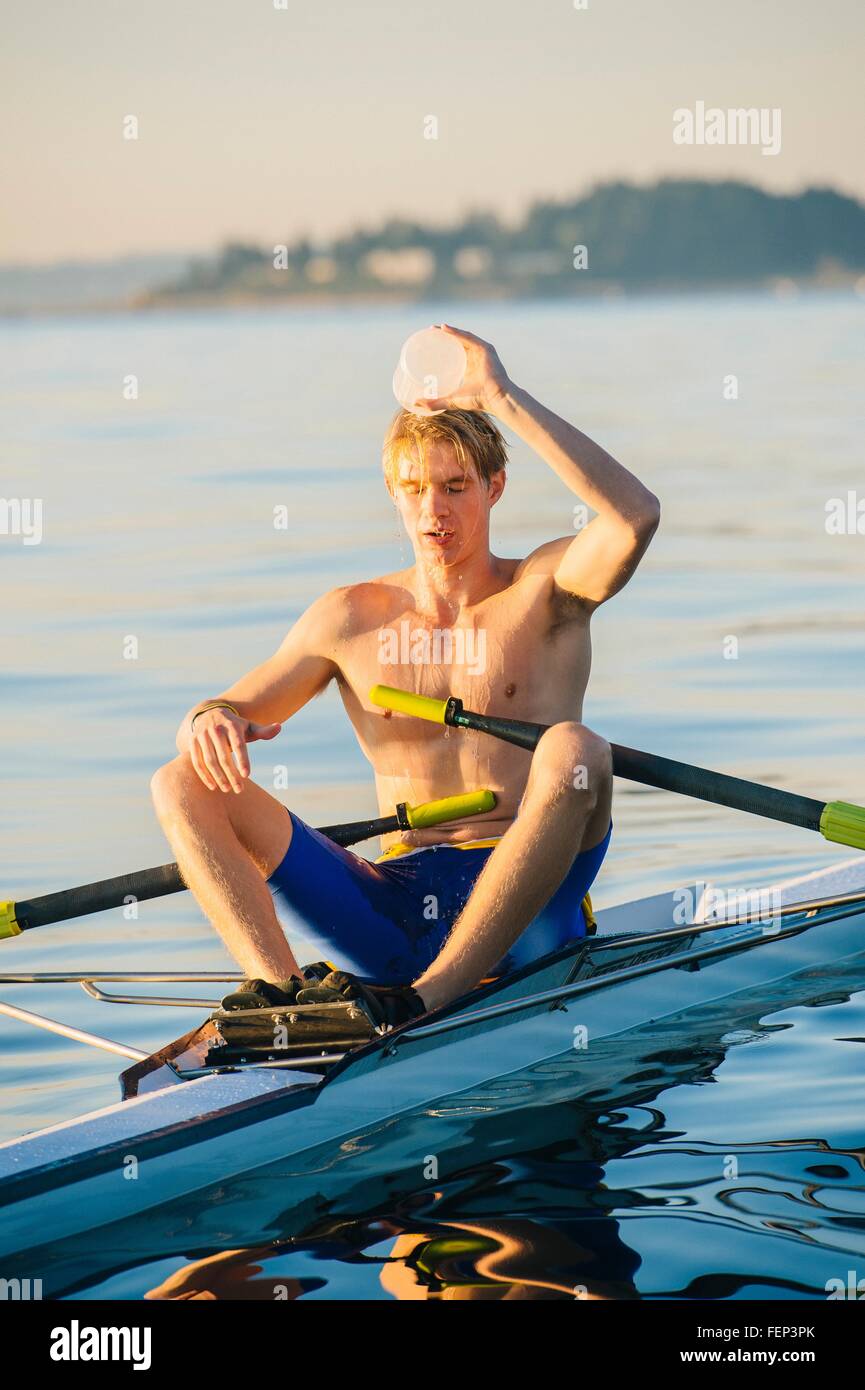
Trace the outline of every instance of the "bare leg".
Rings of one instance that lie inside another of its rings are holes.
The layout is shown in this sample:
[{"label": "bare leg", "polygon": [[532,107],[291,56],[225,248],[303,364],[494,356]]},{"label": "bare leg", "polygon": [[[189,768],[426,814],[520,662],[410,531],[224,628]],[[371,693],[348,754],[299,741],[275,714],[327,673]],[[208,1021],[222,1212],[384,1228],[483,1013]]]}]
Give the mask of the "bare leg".
[{"label": "bare leg", "polygon": [[188,755],[184,753],[158,770],[151,783],[156,813],[175,854],[183,878],[228,949],[247,976],[276,981],[302,974],[278,920],[265,880],[281,861],[291,840],[292,824],[284,806],[253,782],[246,781],[240,794],[208,790],[197,776]]},{"label": "bare leg", "polygon": [[581,724],[565,722],[554,725],[540,739],[534,753],[521,809],[487,861],[439,956],[414,984],[428,1008],[435,1008],[474,987],[487,971],[494,967],[562,883],[580,850],[592,848],[605,837],[610,821],[612,771],[610,745]]}]

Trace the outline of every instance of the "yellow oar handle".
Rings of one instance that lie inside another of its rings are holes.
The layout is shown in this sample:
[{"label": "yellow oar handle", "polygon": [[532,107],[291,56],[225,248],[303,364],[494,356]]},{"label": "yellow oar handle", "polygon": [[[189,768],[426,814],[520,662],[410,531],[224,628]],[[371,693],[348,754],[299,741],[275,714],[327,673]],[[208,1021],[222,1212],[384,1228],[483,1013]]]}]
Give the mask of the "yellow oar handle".
[{"label": "yellow oar handle", "polygon": [[496,795],[490,789],[481,789],[476,791],[469,792],[424,803],[414,807],[406,806],[406,816],[410,827],[414,829],[430,826],[493,809],[496,804]]},{"label": "yellow oar handle", "polygon": [[865,850],[865,808],[841,801],[833,801],[825,805],[820,820],[820,830],[826,840]]},{"label": "yellow oar handle", "polygon": [[417,694],[384,685],[378,684],[370,689],[369,697],[373,704],[399,712],[444,724],[447,701]]},{"label": "yellow oar handle", "polygon": [[16,919],[16,903],[12,901],[0,902],[0,939],[10,938],[21,934],[21,928]]}]

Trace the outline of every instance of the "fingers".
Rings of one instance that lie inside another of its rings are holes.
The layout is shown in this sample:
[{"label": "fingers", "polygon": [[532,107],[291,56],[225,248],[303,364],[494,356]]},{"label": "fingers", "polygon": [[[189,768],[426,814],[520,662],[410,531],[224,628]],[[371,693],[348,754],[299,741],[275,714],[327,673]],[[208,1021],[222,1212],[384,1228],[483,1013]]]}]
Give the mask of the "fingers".
[{"label": "fingers", "polygon": [[246,779],[250,773],[250,764],[245,741],[241,735],[236,724],[230,723],[226,730],[234,762],[241,777]]},{"label": "fingers", "polygon": [[211,791],[242,793],[244,781],[250,777],[251,768],[246,743],[261,739],[272,739],[281,732],[282,724],[255,725],[244,720],[205,714],[196,728],[189,746],[192,764],[201,781]]},{"label": "fingers", "polygon": [[198,729],[190,747],[193,763],[200,777],[209,790],[219,790],[226,793],[232,790],[238,792],[243,789],[232,760],[230,747],[227,737],[220,739],[219,734],[225,731],[220,729]]},{"label": "fingers", "polygon": [[447,324],[441,324],[437,327],[450,334],[462,338],[481,347],[486,348],[490,346],[486,341],[466,330],[463,330]]},{"label": "fingers", "polygon": [[216,778],[221,790],[226,792],[231,790],[240,795],[243,789],[242,780],[234,761],[228,729],[224,723],[206,730],[205,737],[209,737],[217,761],[215,769],[208,761],[208,768]]},{"label": "fingers", "polygon": [[191,761],[196,772],[202,782],[208,790],[213,791],[217,790],[216,785],[207,770],[199,750],[197,738],[193,738],[189,748]]},{"label": "fingers", "polygon": [[209,736],[209,731],[203,729],[198,732],[197,740],[199,752],[202,760],[216,789],[227,792],[229,787],[221,768],[217,751]]}]

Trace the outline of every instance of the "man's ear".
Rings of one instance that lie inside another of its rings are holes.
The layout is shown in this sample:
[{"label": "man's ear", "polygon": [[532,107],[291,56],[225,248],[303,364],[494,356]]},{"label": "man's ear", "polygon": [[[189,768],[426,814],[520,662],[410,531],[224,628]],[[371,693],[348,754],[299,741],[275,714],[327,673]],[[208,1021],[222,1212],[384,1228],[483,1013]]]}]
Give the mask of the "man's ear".
[{"label": "man's ear", "polygon": [[506,476],[504,468],[492,475],[488,487],[488,493],[489,503],[491,507],[498,501],[504,490],[506,482]]}]

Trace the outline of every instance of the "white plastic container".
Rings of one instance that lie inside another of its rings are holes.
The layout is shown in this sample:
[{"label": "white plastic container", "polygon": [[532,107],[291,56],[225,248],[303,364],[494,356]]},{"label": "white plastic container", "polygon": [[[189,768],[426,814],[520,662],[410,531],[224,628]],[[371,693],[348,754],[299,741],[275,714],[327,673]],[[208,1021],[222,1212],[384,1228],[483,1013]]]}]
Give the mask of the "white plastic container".
[{"label": "white plastic container", "polygon": [[418,398],[433,399],[450,396],[456,392],[464,376],[467,363],[465,351],[460,342],[440,329],[431,327],[413,333],[403,345],[393,380],[394,395],[403,407],[418,415],[430,415],[441,413],[444,408],[433,410],[414,404]]}]

